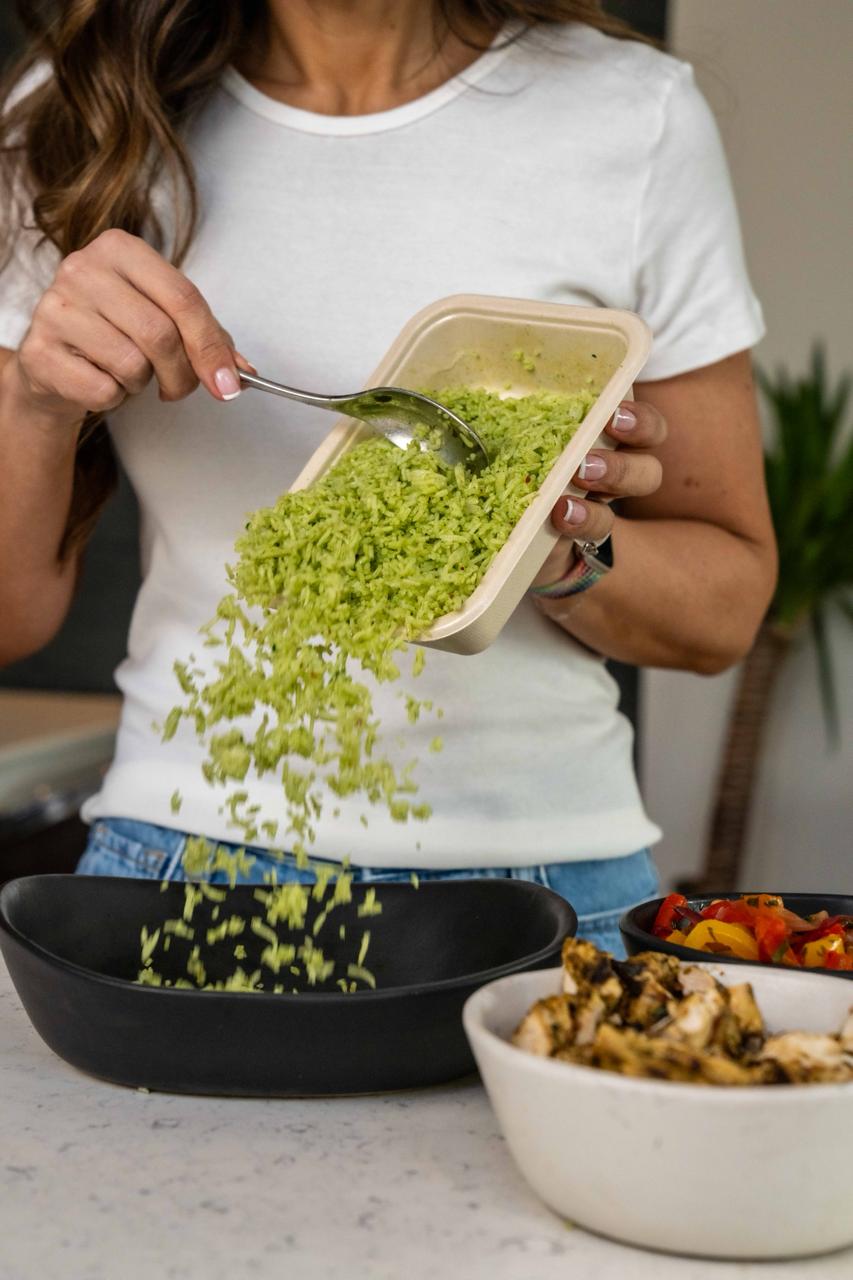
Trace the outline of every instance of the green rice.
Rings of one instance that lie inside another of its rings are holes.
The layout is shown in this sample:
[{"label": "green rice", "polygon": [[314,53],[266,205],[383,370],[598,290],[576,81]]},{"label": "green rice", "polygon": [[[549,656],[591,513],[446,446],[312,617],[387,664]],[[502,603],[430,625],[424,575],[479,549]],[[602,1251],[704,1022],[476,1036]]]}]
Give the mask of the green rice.
[{"label": "green rice", "polygon": [[[478,431],[493,460],[477,475],[445,465],[436,454],[413,447],[404,452],[383,438],[373,437],[354,447],[309,489],[285,493],[274,506],[252,514],[237,545],[238,561],[228,570],[233,591],[220,602],[215,620],[206,628],[207,643],[225,650],[212,680],[182,661],[174,667],[186,701],[169,715],[164,737],[174,733],[182,717],[190,720],[207,749],[203,771],[210,785],[232,788],[225,809],[248,844],[260,835],[247,787],[233,787],[251,777],[276,776],[282,791],[282,814],[275,831],[283,846],[302,851],[314,839],[322,781],[336,796],[362,795],[369,804],[383,804],[397,821],[428,817],[429,806],[414,802],[413,763],[398,764],[381,751],[370,690],[360,677],[367,672],[381,683],[398,679],[402,652],[439,617],[460,607],[471,595],[595,398],[591,393],[540,393],[509,400],[487,391],[466,388],[443,392],[440,399]],[[406,707],[412,723],[434,708],[407,692]],[[423,669],[424,650],[416,649],[411,675]],[[249,730],[246,719],[260,711],[260,724]]]},{"label": "green rice", "polygon": [[[324,787],[339,797],[360,795],[367,804],[384,806],[395,821],[427,819],[430,806],[415,799],[414,761],[400,762],[385,753],[366,675],[381,683],[398,680],[406,647],[440,617],[461,607],[478,585],[596,397],[590,391],[505,398],[482,389],[461,388],[440,392],[440,400],[477,430],[490,455],[490,464],[475,475],[413,445],[405,452],[379,436],[357,444],[308,490],[284,493],[275,505],[253,513],[236,545],[237,562],[227,570],[231,589],[204,630],[206,645],[222,650],[212,680],[191,659],[174,665],[183,700],[167,717],[162,737],[172,738],[182,720],[189,720],[206,749],[203,774],[211,786],[224,789],[223,811],[248,845],[264,835],[307,866],[307,850],[315,838]],[[275,974],[295,956],[309,985],[325,980],[335,968],[309,936],[281,938],[276,926],[302,936],[310,888],[287,884],[257,891],[265,916],[249,925],[271,931],[261,966]],[[189,880],[200,881],[223,870],[232,886],[251,869],[253,858],[242,849],[235,854],[198,836],[188,839],[183,863]],[[351,877],[344,862],[339,870],[323,869],[313,891],[333,888],[317,932],[332,908],[351,899]],[[253,779],[275,777],[282,791],[279,818],[259,820],[259,805],[250,803]],[[430,703],[402,690],[408,721],[442,713]],[[374,985],[361,952],[339,983],[347,991],[358,981]],[[263,990],[262,975],[238,969],[227,989]],[[158,940],[146,933],[140,981],[155,982],[152,959]],[[188,959],[190,985],[208,986],[198,945]],[[229,944],[242,930],[228,920],[208,932],[208,941]],[[377,914],[381,907],[370,889],[358,915]],[[422,672],[426,653],[418,647],[409,666],[412,679]],[[200,897],[187,897],[184,913],[186,926]],[[526,370],[533,362],[521,351],[516,357]],[[434,736],[429,750],[441,751],[442,737]]]}]

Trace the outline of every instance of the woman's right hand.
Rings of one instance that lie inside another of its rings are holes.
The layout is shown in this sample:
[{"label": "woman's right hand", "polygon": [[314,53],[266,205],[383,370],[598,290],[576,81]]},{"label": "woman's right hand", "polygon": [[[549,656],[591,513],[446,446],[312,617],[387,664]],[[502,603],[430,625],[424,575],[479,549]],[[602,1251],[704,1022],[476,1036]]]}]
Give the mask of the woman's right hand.
[{"label": "woman's right hand", "polygon": [[16,357],[18,377],[25,396],[40,415],[64,424],[79,424],[87,412],[101,413],[116,409],[127,396],[140,393],[152,377],[157,379],[161,401],[176,401],[190,394],[201,383],[219,401],[232,398],[241,391],[237,367],[251,368],[234,350],[231,339],[216,319],[198,289],[143,240],[120,230],[107,230],[83,249],[66,256],[34,312],[32,323]]}]

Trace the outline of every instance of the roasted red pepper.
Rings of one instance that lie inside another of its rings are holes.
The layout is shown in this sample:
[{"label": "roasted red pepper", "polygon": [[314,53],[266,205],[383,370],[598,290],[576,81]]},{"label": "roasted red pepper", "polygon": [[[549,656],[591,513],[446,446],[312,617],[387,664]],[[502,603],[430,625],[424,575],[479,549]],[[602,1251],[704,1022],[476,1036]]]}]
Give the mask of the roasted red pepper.
[{"label": "roasted red pepper", "polygon": [[704,918],[713,918],[726,923],[741,924],[751,927],[756,915],[756,909],[748,906],[741,900],[733,901],[725,900],[709,904],[701,913]]},{"label": "roasted red pepper", "polygon": [[676,907],[686,907],[687,903],[686,897],[681,894],[673,893],[666,896],[659,909],[653,927],[653,932],[656,936],[664,938],[676,928],[675,923]]},{"label": "roasted red pepper", "polygon": [[759,909],[755,914],[755,918],[752,927],[758,944],[760,960],[768,961],[772,960],[782,947],[789,943],[790,932],[785,922],[771,911]]}]

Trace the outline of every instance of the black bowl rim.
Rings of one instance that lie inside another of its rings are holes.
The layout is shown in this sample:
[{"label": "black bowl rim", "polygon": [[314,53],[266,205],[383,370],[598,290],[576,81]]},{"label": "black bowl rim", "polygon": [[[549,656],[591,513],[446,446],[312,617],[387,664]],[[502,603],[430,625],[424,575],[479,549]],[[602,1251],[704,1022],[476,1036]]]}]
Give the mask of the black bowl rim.
[{"label": "black bowl rim", "polygon": [[[851,980],[853,972],[836,970],[820,966],[811,967],[807,970],[769,961],[753,960],[732,956],[718,956],[700,949],[667,942],[639,926],[635,918],[637,913],[652,907],[658,908],[668,894],[637,904],[622,916],[619,923],[620,932],[626,937],[639,942],[651,941],[654,949],[684,960],[717,960],[722,963],[797,972],[805,972]],[[853,895],[806,892],[800,893],[789,890],[776,896],[783,898],[797,898],[814,905],[816,910],[829,909],[834,900],[842,899],[846,901],[853,899]],[[749,890],[690,895],[686,895],[688,906],[704,906],[715,900],[736,900],[745,895],[770,890],[755,891]]]},{"label": "black bowl rim", "polygon": [[[6,900],[11,887],[24,881],[73,878],[73,873],[19,876],[0,887],[0,931],[41,960],[64,972],[78,975],[86,980],[146,996],[150,993],[177,998],[204,998],[230,1001],[250,994],[254,997],[267,997],[278,1001],[298,999],[302,1005],[313,1002],[350,1004],[355,995],[362,1002],[375,1003],[397,998],[408,998],[476,986],[537,966],[537,962],[547,960],[566,936],[574,936],[578,926],[577,914],[570,902],[546,886],[524,880],[472,877],[459,883],[499,885],[504,886],[499,892],[507,891],[527,893],[535,897],[544,894],[555,898],[566,921],[566,928],[558,927],[548,945],[500,966],[433,982],[353,992],[275,992],[207,991],[198,989],[155,987],[104,974],[63,958],[25,935],[8,920]],[[417,886],[419,892],[452,882],[447,881],[426,881]],[[115,877],[91,876],[86,880],[114,882]],[[149,880],[136,877],[126,877],[127,882],[151,884]]]}]

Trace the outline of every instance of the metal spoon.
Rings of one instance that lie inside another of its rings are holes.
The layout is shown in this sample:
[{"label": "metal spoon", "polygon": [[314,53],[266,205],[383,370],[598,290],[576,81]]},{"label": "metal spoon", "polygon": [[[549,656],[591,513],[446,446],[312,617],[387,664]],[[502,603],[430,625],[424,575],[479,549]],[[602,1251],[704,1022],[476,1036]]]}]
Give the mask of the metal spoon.
[{"label": "metal spoon", "polygon": [[403,450],[413,441],[424,451],[435,450],[443,461],[452,466],[461,463],[471,472],[477,473],[490,461],[486,449],[477,433],[458,416],[431,398],[416,392],[396,387],[376,387],[351,395],[322,396],[282,385],[257,375],[240,371],[240,379],[244,386],[259,389],[295,401],[361,420]]}]

